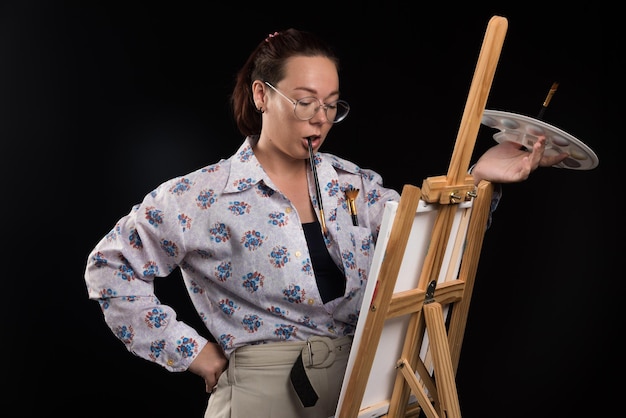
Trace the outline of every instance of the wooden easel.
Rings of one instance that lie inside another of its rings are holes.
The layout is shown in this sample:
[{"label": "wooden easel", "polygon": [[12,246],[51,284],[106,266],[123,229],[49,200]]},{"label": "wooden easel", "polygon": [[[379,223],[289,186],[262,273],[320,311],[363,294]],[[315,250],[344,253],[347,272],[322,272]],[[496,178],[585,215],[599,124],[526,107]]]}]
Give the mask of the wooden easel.
[{"label": "wooden easel", "polygon": [[[377,280],[377,288],[370,305],[360,339],[364,342],[353,348],[356,352],[354,364],[344,384],[346,401],[340,403],[336,418],[357,418],[361,410],[361,404],[385,321],[403,315],[409,315],[409,324],[404,339],[402,353],[396,364],[397,373],[386,417],[417,416],[420,410],[429,418],[460,418],[461,414],[455,379],[474,281],[490,208],[492,185],[484,180],[476,189],[472,176],[467,174],[480,124],[508,25],[506,18],[494,16],[489,21],[479,56],[447,175],[428,178],[423,182],[422,189],[409,185],[404,185]],[[394,293],[394,288],[405,253],[414,217],[420,200],[438,205],[430,243],[420,274],[417,289]],[[457,250],[462,252],[462,261],[457,279],[438,283],[454,217],[459,203],[472,199],[473,207],[465,241]],[[428,343],[430,367],[420,358],[420,350],[426,337]],[[446,330],[444,307],[452,309]],[[417,400],[417,406],[408,407],[411,393]]]}]

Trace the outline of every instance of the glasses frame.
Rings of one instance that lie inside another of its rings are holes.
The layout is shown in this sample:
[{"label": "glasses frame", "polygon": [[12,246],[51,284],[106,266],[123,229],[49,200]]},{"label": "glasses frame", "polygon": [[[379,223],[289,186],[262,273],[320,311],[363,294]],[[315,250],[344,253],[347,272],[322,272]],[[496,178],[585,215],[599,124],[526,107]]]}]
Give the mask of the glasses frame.
[{"label": "glasses frame", "polygon": [[[305,121],[313,119],[318,112],[320,108],[323,108],[326,119],[330,121],[327,114],[329,106],[339,104],[343,105],[347,109],[344,115],[339,119],[335,119],[331,121],[334,124],[340,122],[346,118],[350,110],[350,106],[347,101],[343,100],[337,100],[329,104],[325,104],[319,99],[313,96],[308,96],[298,100],[293,99],[289,97],[267,81],[263,82],[281,96],[290,102],[294,107],[293,109],[295,117],[300,120]],[[314,99],[320,104],[309,118],[302,118],[297,115],[296,110],[298,103],[306,99]]]}]

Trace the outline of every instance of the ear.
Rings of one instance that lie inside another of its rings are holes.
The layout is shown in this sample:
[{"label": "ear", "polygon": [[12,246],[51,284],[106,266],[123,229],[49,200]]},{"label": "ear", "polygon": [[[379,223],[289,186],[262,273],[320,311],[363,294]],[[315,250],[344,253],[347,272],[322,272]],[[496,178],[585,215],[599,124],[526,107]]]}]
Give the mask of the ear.
[{"label": "ear", "polygon": [[254,103],[257,110],[263,112],[265,108],[266,86],[261,80],[255,80],[252,84],[252,90]]}]

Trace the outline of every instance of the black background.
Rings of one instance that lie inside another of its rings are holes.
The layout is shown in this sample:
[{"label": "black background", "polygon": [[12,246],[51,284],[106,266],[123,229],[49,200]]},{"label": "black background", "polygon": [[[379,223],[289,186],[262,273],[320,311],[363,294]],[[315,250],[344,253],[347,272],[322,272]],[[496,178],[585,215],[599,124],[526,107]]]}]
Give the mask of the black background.
[{"label": "black background", "polygon": [[[608,416],[618,408],[623,364],[618,343],[623,329],[621,241],[624,235],[621,157],[623,133],[615,103],[621,101],[622,46],[617,42],[623,27],[613,24],[616,11],[597,2],[565,9],[519,1],[516,6],[467,4],[460,10],[448,3],[423,5],[389,0],[384,2],[267,2],[218,4],[174,2],[169,3],[5,1],[0,6],[0,136],[2,140],[3,276],[3,378],[2,409],[4,416],[38,416],[44,413],[92,417],[202,416],[207,401],[202,380],[188,373],[171,373],[129,354],[104,324],[97,303],[87,299],[83,273],[89,251],[113,225],[160,182],[232,155],[242,140],[232,121],[228,101],[235,73],[258,42],[276,30],[292,27],[316,31],[332,43],[342,58],[341,91],[352,107],[350,117],[332,129],[324,148],[382,173],[387,185],[400,190],[405,183],[420,186],[425,178],[446,173],[488,20],[495,15],[507,17],[508,30],[486,107],[535,116],[553,82],[560,85],[543,119],[584,141],[600,158],[595,170],[539,169],[526,182],[504,186],[504,198],[485,237],[457,378],[463,417]],[[197,325],[198,317],[187,305],[182,282],[176,278],[159,282],[158,294],[179,308],[181,317]],[[491,132],[482,127],[474,147],[477,154],[494,143]]]}]

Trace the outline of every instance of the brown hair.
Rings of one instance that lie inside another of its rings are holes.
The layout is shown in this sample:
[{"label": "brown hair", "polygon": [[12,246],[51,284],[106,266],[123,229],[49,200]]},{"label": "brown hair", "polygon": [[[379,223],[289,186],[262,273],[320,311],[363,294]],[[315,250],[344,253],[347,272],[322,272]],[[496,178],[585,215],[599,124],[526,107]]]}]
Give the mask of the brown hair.
[{"label": "brown hair", "polygon": [[284,71],[285,61],[294,56],[322,56],[331,59],[339,70],[339,60],[332,48],[320,38],[312,33],[291,28],[286,30],[271,34],[258,44],[236,76],[236,81],[231,97],[231,102],[235,121],[239,130],[244,136],[261,134],[261,115],[255,106],[252,95],[252,82],[258,79],[275,85],[285,77]]}]

